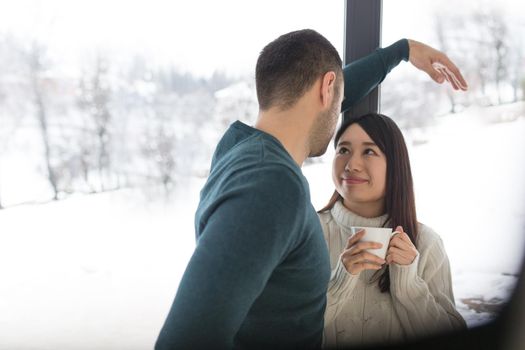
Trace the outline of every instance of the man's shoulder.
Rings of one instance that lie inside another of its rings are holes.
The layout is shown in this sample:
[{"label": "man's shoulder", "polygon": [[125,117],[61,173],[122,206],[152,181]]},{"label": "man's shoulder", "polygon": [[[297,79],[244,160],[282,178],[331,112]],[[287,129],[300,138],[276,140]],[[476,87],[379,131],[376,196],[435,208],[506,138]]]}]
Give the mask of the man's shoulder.
[{"label": "man's shoulder", "polygon": [[307,183],[302,174],[291,166],[285,162],[273,159],[264,158],[260,160],[250,168],[244,171],[240,171],[236,174],[236,178],[241,179],[242,182],[251,183],[254,190],[263,192],[274,193],[280,197],[285,196],[289,197],[304,196],[308,191]]},{"label": "man's shoulder", "polygon": [[258,134],[253,134],[243,140],[230,150],[230,153],[236,155],[249,155],[259,162],[265,162],[269,163],[277,161],[287,164],[293,162],[292,158],[284,148],[278,141],[262,133],[256,133]]},{"label": "man's shoulder", "polygon": [[282,146],[280,146],[274,141],[267,138],[262,135],[252,135],[241,142],[231,149],[228,155],[223,158],[223,164],[218,165],[228,169],[231,176],[251,176],[253,180],[257,180],[263,183],[282,180],[287,183],[294,182],[301,187],[305,185],[302,173],[291,157]]}]

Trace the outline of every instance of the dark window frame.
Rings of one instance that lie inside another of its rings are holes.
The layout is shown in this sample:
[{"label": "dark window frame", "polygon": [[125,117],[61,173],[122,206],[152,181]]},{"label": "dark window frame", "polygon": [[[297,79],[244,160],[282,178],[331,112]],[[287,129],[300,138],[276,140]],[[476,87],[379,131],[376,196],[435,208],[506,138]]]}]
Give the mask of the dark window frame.
[{"label": "dark window frame", "polygon": [[[345,65],[354,61],[372,52],[381,45],[382,0],[345,0],[345,7],[344,46],[343,60]],[[353,116],[357,116],[369,112],[378,112],[380,100],[380,89],[379,86],[342,116],[345,120]]]}]

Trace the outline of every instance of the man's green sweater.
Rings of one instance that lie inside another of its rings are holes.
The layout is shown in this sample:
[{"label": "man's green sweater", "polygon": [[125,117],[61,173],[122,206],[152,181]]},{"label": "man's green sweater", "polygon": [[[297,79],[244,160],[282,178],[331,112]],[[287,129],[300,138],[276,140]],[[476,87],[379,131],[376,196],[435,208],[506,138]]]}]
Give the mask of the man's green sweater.
[{"label": "man's green sweater", "polygon": [[[270,135],[236,121],[229,128],[217,146],[212,162],[210,175],[203,189],[195,218],[197,245],[181,281],[173,304],[156,344],[156,349],[263,349],[291,348],[304,349],[321,347],[326,294],[330,273],[329,257],[318,217],[311,203],[308,183],[301,170],[278,140]],[[380,49],[344,68],[345,98],[342,108],[347,109],[377,86],[391,69],[403,59],[408,60],[408,42],[401,40],[389,47]]]}]

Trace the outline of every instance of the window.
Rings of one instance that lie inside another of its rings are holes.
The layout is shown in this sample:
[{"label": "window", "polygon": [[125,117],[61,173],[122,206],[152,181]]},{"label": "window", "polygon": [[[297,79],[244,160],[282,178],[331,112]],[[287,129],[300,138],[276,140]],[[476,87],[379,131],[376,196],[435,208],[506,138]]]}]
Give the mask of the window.
[{"label": "window", "polygon": [[0,289],[1,348],[74,348],[81,342],[87,348],[151,348],[161,327],[195,243],[193,219],[201,187],[205,179],[216,142],[233,120],[253,121],[257,112],[253,78],[256,60],[262,47],[282,33],[304,28],[314,28],[330,39],[342,53],[344,6],[343,2],[299,1],[275,1],[253,2],[236,0],[214,1],[60,1],[21,0],[0,5],[0,208],[0,274],[3,279]]},{"label": "window", "polygon": [[453,281],[457,305],[470,327],[493,319],[503,302],[507,301],[519,275],[525,242],[522,235],[525,224],[525,187],[522,180],[525,173],[525,162],[523,157],[525,126],[525,56],[523,50],[525,42],[525,27],[522,20],[523,5],[515,0],[498,3],[471,1],[456,2],[446,1],[420,1],[403,0],[394,2],[383,1],[383,45],[387,45],[402,37],[418,40],[446,52],[458,65],[469,83],[469,92],[455,92],[448,86],[436,84],[409,64],[404,64],[392,72],[381,87],[381,112],[394,118],[402,128],[409,147],[414,177],[419,220],[435,229],[442,236],[453,270]]},{"label": "window", "polygon": [[[373,109],[379,100],[379,111],[394,119],[402,130],[408,146],[415,186],[418,220],[434,229],[442,238],[451,264],[456,306],[470,327],[486,323],[493,319],[514,290],[524,254],[525,200],[525,161],[523,156],[525,127],[525,26],[520,16],[524,9],[518,1],[507,1],[505,6],[485,2],[482,7],[477,0],[465,2],[400,0],[368,2],[352,1],[347,2],[367,15],[348,15],[357,20],[346,44],[357,45],[352,50],[354,60],[373,50],[376,33],[375,19],[382,8],[381,36],[382,46],[387,46],[402,38],[417,40],[443,51],[459,66],[469,84],[469,92],[454,92],[451,87],[434,83],[426,74],[403,62],[388,75],[377,93],[354,108],[357,116]],[[333,150],[330,146],[322,161],[303,168],[311,185],[312,200],[316,208],[323,208],[335,189],[329,182]]]}]

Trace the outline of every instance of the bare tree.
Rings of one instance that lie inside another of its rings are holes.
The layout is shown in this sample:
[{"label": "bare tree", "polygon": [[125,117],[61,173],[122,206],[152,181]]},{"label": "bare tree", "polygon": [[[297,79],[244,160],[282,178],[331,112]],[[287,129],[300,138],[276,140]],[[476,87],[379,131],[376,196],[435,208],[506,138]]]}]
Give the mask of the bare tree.
[{"label": "bare tree", "polygon": [[[9,144],[16,136],[17,132],[29,113],[28,94],[28,81],[26,72],[28,67],[27,62],[27,49],[22,48],[20,41],[15,38],[10,34],[0,35],[0,161],[3,154],[9,151]],[[0,200],[0,209],[5,207],[5,203]],[[0,178],[0,184],[6,185],[4,179]],[[29,91],[30,99],[32,96],[31,90]],[[0,163],[0,170],[2,168]]]},{"label": "bare tree", "polygon": [[[525,64],[525,58],[522,45],[519,41],[520,37],[513,43],[512,48],[513,48],[511,58],[512,56],[512,61],[511,68],[512,66],[511,83],[513,91],[513,102],[517,102],[520,98],[524,98],[519,96],[519,90],[523,89],[522,82],[525,82],[525,74],[524,70]],[[525,91],[521,90],[524,94]]]},{"label": "bare tree", "polygon": [[524,77],[521,81],[522,96],[521,99],[524,100],[525,100],[525,79]]},{"label": "bare tree", "polygon": [[487,42],[483,40],[478,40],[475,50],[475,59],[472,61],[475,62],[476,70],[475,68],[476,75],[480,84],[481,94],[486,97],[487,94],[487,86],[491,80],[490,75],[490,69],[492,62],[490,53]]},{"label": "bare tree", "polygon": [[[436,34],[440,48],[444,52],[450,52],[450,47],[448,44],[447,34],[445,32],[445,28],[448,27],[445,21],[445,16],[439,14],[435,16],[435,28]],[[455,95],[449,90],[447,90],[446,94],[451,106],[450,113],[456,113],[456,107]]]},{"label": "bare tree", "polygon": [[148,180],[154,184],[161,183],[164,189],[166,195],[168,195],[175,184],[175,172],[177,164],[181,154],[177,157],[176,149],[178,140],[177,134],[175,127],[180,121],[174,113],[175,109],[175,105],[179,100],[172,93],[156,89],[149,94],[148,101],[148,110],[146,123],[143,128],[141,148],[147,165],[151,172]]},{"label": "bare tree", "polygon": [[[106,190],[105,181],[111,177],[111,160],[110,153],[111,129],[112,115],[109,109],[109,105],[111,97],[111,90],[108,79],[108,66],[107,59],[100,54],[97,54],[95,59],[92,73],[85,76],[80,80],[80,87],[79,106],[89,115],[97,143],[96,165],[101,191]],[[81,151],[81,162],[85,181],[89,184],[89,174],[91,166],[89,159],[92,151],[84,145]]]},{"label": "bare tree", "polygon": [[29,74],[30,84],[32,89],[35,108],[38,121],[44,149],[45,163],[47,171],[47,178],[53,191],[53,199],[57,201],[59,192],[57,175],[51,161],[52,156],[47,107],[44,97],[44,92],[46,81],[45,77],[43,76],[45,69],[43,62],[45,58],[45,47],[35,40],[32,43],[27,56],[29,69]]},{"label": "bare tree", "polygon": [[154,182],[160,181],[163,186],[166,193],[169,193],[175,183],[174,174],[176,165],[175,152],[175,148],[176,138],[173,132],[167,128],[163,127],[162,124],[157,124],[152,133],[147,134],[146,142],[143,145],[143,153],[149,161],[154,167],[154,173],[151,179]]},{"label": "bare tree", "polygon": [[[498,104],[502,104],[501,86],[506,80],[508,76],[508,69],[507,71],[508,62],[507,55],[509,51],[508,38],[508,29],[503,14],[495,8],[488,8],[481,6],[473,13],[472,18],[477,27],[479,38],[478,56],[475,57],[478,63],[481,80],[482,91],[485,92],[486,80],[494,81],[498,99]],[[484,58],[488,58],[488,61]]]},{"label": "bare tree", "polygon": [[506,59],[508,51],[507,38],[507,33],[508,33],[506,24],[501,14],[497,13],[493,13],[488,24],[489,32],[491,35],[492,42],[496,57],[495,72],[495,80],[498,97],[498,103],[501,104],[502,102],[501,89],[500,85],[505,79],[507,75],[507,64]]}]

